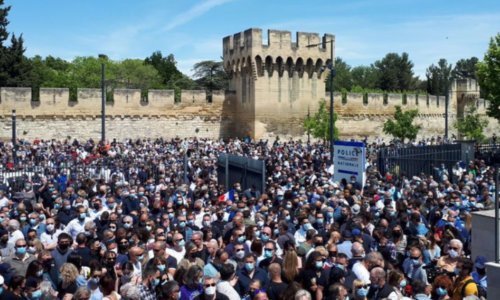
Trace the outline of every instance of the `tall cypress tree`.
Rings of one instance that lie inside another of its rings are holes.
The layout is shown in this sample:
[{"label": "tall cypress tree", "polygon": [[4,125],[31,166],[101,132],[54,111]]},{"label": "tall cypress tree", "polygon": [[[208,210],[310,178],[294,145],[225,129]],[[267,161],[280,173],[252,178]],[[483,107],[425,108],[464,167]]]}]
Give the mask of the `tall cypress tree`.
[{"label": "tall cypress tree", "polygon": [[0,0],[0,86],[11,86],[15,87],[22,86],[27,86],[29,83],[29,79],[30,65],[29,61],[24,54],[26,50],[24,46],[24,41],[21,34],[18,38],[15,34],[12,34],[9,47],[4,44],[8,40],[10,33],[6,30],[9,23],[7,16],[12,6],[4,6],[4,0]]}]

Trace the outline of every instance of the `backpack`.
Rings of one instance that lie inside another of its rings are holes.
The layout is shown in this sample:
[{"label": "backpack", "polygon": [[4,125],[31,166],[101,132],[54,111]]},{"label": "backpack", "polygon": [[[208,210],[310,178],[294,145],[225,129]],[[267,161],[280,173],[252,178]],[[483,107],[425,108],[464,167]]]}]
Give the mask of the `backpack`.
[{"label": "backpack", "polygon": [[467,286],[472,283],[476,284],[476,286],[478,291],[478,297],[486,299],[487,297],[487,293],[485,289],[481,286],[479,284],[478,286],[473,279],[468,279],[470,280],[467,280],[462,288],[461,293],[462,296],[464,296],[465,292]]}]

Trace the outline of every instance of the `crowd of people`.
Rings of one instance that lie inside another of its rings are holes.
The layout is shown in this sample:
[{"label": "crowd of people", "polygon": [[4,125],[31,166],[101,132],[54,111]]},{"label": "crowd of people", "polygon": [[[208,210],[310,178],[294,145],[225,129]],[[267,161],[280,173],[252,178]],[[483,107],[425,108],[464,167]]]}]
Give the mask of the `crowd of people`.
[{"label": "crowd of people", "polygon": [[[453,174],[409,176],[405,174],[381,174],[374,163],[380,141],[369,144],[367,151],[366,182],[357,182],[355,176],[334,182],[326,146],[291,140],[270,142],[233,139],[228,141],[176,138],[102,143],[93,141],[19,140],[15,146],[0,141],[0,299],[151,300],[162,299],[251,300],[440,299],[477,299],[487,297],[486,257],[478,255],[471,259],[471,212],[493,208],[495,188],[492,168],[480,160],[453,169]],[[226,188],[217,179],[217,157],[222,154],[235,154],[266,161],[266,189],[261,191],[252,186],[243,188],[239,182]]]}]

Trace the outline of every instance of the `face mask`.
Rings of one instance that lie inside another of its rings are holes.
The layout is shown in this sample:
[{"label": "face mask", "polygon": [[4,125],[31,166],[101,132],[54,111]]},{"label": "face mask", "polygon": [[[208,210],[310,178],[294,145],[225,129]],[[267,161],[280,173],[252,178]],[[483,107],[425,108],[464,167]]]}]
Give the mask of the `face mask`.
[{"label": "face mask", "polygon": [[126,279],[131,279],[133,275],[132,273],[128,274],[123,274],[122,277]]},{"label": "face mask", "polygon": [[185,246],[185,241],[183,240],[179,242],[178,246],[182,248]]},{"label": "face mask", "polygon": [[179,223],[180,228],[185,228],[186,224],[184,221]]},{"label": "face mask", "polygon": [[29,247],[27,251],[27,252],[31,254],[35,254],[36,252],[36,248],[34,247]]},{"label": "face mask", "polygon": [[244,257],[245,253],[244,251],[240,251],[236,252],[236,257],[240,259],[242,259]]},{"label": "face mask", "polygon": [[57,195],[51,195],[52,199],[56,199],[57,197]]},{"label": "face mask", "polygon": [[267,251],[266,249],[265,253],[265,257],[268,258],[274,257],[273,256],[273,252],[271,251]]},{"label": "face mask", "polygon": [[275,228],[273,232],[275,235],[279,234],[279,229],[277,228],[276,229]]},{"label": "face mask", "polygon": [[36,224],[36,220],[34,219],[30,219],[30,223],[31,225],[35,225]]},{"label": "face mask", "polygon": [[210,286],[211,287],[207,287],[205,290],[205,294],[209,296],[213,296],[214,295],[216,291],[216,287]]},{"label": "face mask", "polygon": [[245,266],[246,270],[250,272],[251,271],[254,269],[254,264],[252,263],[246,263]]},{"label": "face mask", "polygon": [[60,249],[64,251],[64,250],[68,249],[69,245],[70,244],[59,244],[58,246]]},{"label": "face mask", "polygon": [[80,214],[79,218],[83,220],[84,219],[86,218],[86,213],[80,213]]},{"label": "face mask", "polygon": [[146,228],[148,231],[152,231],[152,226],[146,226]]},{"label": "face mask", "polygon": [[70,210],[71,209],[71,205],[66,205],[65,208],[66,210]]},{"label": "face mask", "polygon": [[447,294],[447,290],[444,288],[439,287],[436,289],[436,293],[440,296],[445,296]]},{"label": "face mask", "polygon": [[91,232],[87,231],[84,232],[85,236],[90,237],[91,236]]},{"label": "face mask", "polygon": [[327,215],[327,216],[329,219],[333,218],[333,213],[332,212],[328,212]]},{"label": "face mask", "polygon": [[238,237],[238,243],[240,244],[244,243],[246,239],[245,238],[243,235],[242,237]]},{"label": "face mask", "polygon": [[345,266],[341,264],[336,264],[335,267],[339,268],[345,271]]},{"label": "face mask", "polygon": [[192,226],[194,224],[194,220],[187,220],[187,224],[190,226]]},{"label": "face mask", "polygon": [[380,217],[380,213],[378,212],[376,212],[375,215],[375,217],[378,217],[376,218]]},{"label": "face mask", "polygon": [[144,192],[138,192],[138,194],[140,197],[144,196]]},{"label": "face mask", "polygon": [[122,214],[123,212],[124,211],[120,209],[116,211],[118,214]]},{"label": "face mask", "polygon": [[418,259],[412,259],[412,262],[414,266],[418,266],[420,264],[420,260]]},{"label": "face mask", "polygon": [[406,287],[407,283],[405,279],[403,280],[399,283],[400,287],[402,287],[402,288]]},{"label": "face mask", "polygon": [[36,275],[39,277],[41,277],[43,274],[43,270],[38,270],[40,271],[37,271]]},{"label": "face mask", "polygon": [[165,265],[157,265],[157,268],[161,271],[159,272],[163,272],[165,269]]},{"label": "face mask", "polygon": [[317,224],[319,225],[323,225],[324,221],[323,219],[317,219]]},{"label": "face mask", "polygon": [[27,249],[25,248],[27,247],[19,247],[21,248],[16,248],[16,253],[20,255],[22,255],[26,254]]},{"label": "face mask", "polygon": [[92,278],[90,281],[92,282],[90,283],[97,284],[99,283],[99,279],[97,278]]},{"label": "face mask", "polygon": [[323,266],[323,262],[321,261],[317,261],[316,260],[315,265],[317,269],[321,269]]},{"label": "face mask", "polygon": [[61,208],[61,204],[55,203],[54,206],[55,209],[57,209]]},{"label": "face mask", "polygon": [[131,225],[130,223],[124,223],[123,226],[125,229],[130,229]]},{"label": "face mask", "polygon": [[174,218],[174,214],[173,213],[169,213],[168,216],[169,219],[173,219]]},{"label": "face mask", "polygon": [[21,217],[20,220],[21,222],[25,222],[26,221],[26,217]]},{"label": "face mask", "polygon": [[32,299],[36,300],[41,298],[42,297],[42,293],[41,290],[37,290],[37,291],[32,292],[31,297]]},{"label": "face mask", "polygon": [[311,227],[310,223],[307,223],[302,226],[302,227],[304,231],[306,231],[310,229]]},{"label": "face mask", "polygon": [[257,224],[258,227],[261,228],[264,226],[264,221],[258,221]]},{"label": "face mask", "polygon": [[141,262],[143,261],[144,257],[144,255],[142,255],[138,257],[138,261]]},{"label": "face mask", "polygon": [[448,253],[451,258],[454,258],[458,257],[458,252],[454,250],[449,250],[449,251]]},{"label": "face mask", "polygon": [[368,293],[368,289],[360,288],[357,291],[357,295],[361,297],[366,297]]},{"label": "face mask", "polygon": [[159,283],[160,282],[159,278],[155,278],[153,282],[151,283],[153,287],[156,287]]},{"label": "face mask", "polygon": [[454,271],[455,275],[459,275],[460,271],[459,269],[455,268]]}]

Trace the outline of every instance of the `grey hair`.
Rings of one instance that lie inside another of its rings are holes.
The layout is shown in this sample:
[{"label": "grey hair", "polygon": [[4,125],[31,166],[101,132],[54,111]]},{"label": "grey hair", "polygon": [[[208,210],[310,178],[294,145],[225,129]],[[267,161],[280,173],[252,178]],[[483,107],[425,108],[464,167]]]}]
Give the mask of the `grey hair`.
[{"label": "grey hair", "polygon": [[195,231],[192,233],[192,237],[193,235],[197,235],[201,236],[201,239],[203,239],[204,235],[202,231]]},{"label": "grey hair", "polygon": [[120,287],[119,291],[122,296],[125,297],[124,295],[126,295],[128,291],[131,287],[135,285],[133,282],[128,282],[130,283],[127,283]]},{"label": "grey hair", "polygon": [[133,221],[133,218],[130,216],[128,215],[123,218],[124,222],[125,220],[129,220]]},{"label": "grey hair", "polygon": [[39,217],[39,214],[36,212],[33,212],[29,215],[34,217],[37,218]]},{"label": "grey hair", "polygon": [[200,200],[196,200],[194,204],[196,204],[201,203],[203,207],[203,200],[199,199]]},{"label": "grey hair", "polygon": [[125,297],[126,300],[140,300],[140,287],[136,285],[132,285],[127,291]]},{"label": "grey hair", "polygon": [[461,249],[463,249],[463,244],[460,240],[456,239],[452,239],[449,243],[449,244],[454,243],[458,244]]},{"label": "grey hair", "polygon": [[16,230],[19,230],[20,226],[20,224],[18,220],[14,219],[10,220],[9,219],[9,223],[8,225],[11,229],[12,228]]},{"label": "grey hair", "polygon": [[211,280],[215,278],[211,276],[206,275],[208,276],[204,276],[203,281],[204,282],[208,280]]},{"label": "grey hair", "polygon": [[90,221],[86,222],[84,227],[88,227],[90,229],[95,229],[97,227],[94,221]]},{"label": "grey hair", "polygon": [[[49,295],[53,294],[54,290],[53,291],[52,284],[48,281],[45,280],[40,283],[40,287],[43,295]],[[89,296],[90,294],[90,289],[89,291]]]},{"label": "grey hair", "polygon": [[312,300],[312,296],[311,295],[307,290],[303,289],[300,289],[295,293],[294,300],[299,300],[303,297],[306,297],[307,300]]},{"label": "grey hair", "polygon": [[169,281],[164,284],[163,284],[162,288],[166,295],[169,295],[176,291],[179,287],[179,284],[175,281],[171,280],[173,281]]},{"label": "grey hair", "polygon": [[[73,298],[78,299],[83,295],[86,295],[91,296],[91,292],[89,288],[86,286],[80,286],[75,293],[73,297]],[[48,284],[51,285],[51,283]],[[43,282],[42,283],[43,285]]]}]

